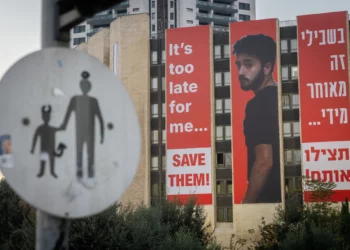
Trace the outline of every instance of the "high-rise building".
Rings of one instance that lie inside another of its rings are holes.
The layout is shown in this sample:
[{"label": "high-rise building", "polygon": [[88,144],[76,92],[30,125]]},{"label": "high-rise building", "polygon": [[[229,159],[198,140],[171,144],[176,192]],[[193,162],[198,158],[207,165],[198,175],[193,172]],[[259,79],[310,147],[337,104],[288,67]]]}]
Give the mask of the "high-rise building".
[{"label": "high-rise building", "polygon": [[149,26],[150,32],[152,38],[161,38],[166,28],[184,27],[210,24],[214,27],[214,31],[223,32],[228,31],[228,24],[233,21],[240,21],[253,20],[256,18],[255,9],[255,0],[126,0],[110,9],[102,12],[75,27],[71,31],[71,36],[70,47],[73,48],[81,43],[86,41],[101,28],[108,28],[110,23],[117,18],[121,16],[133,14],[148,13],[150,17],[150,22]]}]

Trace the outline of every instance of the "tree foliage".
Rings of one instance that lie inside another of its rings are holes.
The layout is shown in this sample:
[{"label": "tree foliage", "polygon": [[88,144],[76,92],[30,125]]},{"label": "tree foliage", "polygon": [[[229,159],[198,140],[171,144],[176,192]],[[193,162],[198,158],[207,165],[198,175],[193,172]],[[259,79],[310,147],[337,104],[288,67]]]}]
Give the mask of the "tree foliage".
[{"label": "tree foliage", "polygon": [[335,184],[331,182],[325,182],[307,179],[305,181],[306,189],[311,192],[310,198],[311,202],[303,205],[301,204],[302,190],[298,191],[293,194],[289,195],[285,208],[279,207],[276,211],[275,222],[265,225],[263,222],[260,228],[261,238],[257,243],[257,249],[296,249],[300,250],[325,249],[350,249],[350,220],[348,200],[342,203],[342,207],[341,211],[330,201],[334,191]]},{"label": "tree foliage", "polygon": [[[188,203],[184,204],[177,202],[169,202],[165,200],[153,207],[149,207],[144,205],[136,206],[127,205],[123,206],[119,204],[111,207],[98,215],[70,221],[69,234],[69,249],[76,250],[116,250],[120,249],[127,250],[161,250],[165,249],[170,250],[186,249],[201,250],[218,250],[222,248],[215,241],[213,234],[210,230],[210,225],[206,224],[206,215],[203,207],[196,204],[195,200],[191,199]],[[0,212],[2,216],[0,218],[0,243],[1,241],[0,249],[11,250],[35,249],[35,210],[23,202],[9,187],[4,179],[0,184]]]}]

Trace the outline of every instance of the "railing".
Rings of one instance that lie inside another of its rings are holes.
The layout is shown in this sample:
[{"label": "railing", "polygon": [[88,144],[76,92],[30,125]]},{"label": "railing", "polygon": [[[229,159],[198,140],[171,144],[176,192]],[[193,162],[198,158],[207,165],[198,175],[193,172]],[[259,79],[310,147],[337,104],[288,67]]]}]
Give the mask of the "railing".
[{"label": "railing", "polygon": [[230,17],[218,15],[213,14],[197,13],[197,17],[200,17],[214,19],[221,20],[229,22],[231,21],[235,21],[235,18],[234,17]]},{"label": "railing", "polygon": [[237,10],[235,7],[236,6],[231,5],[223,4],[208,2],[201,1],[197,0],[197,4],[200,5],[210,7],[223,8]]},{"label": "railing", "polygon": [[89,29],[87,30],[87,34],[91,34],[96,33],[102,29],[110,29],[107,27],[102,27],[104,28],[101,27],[99,28],[95,28]]},{"label": "railing", "polygon": [[129,6],[129,1],[124,1],[120,3],[115,7],[117,7]]},{"label": "railing", "polygon": [[[297,26],[297,20],[288,20],[284,21],[280,21],[280,27],[286,27]],[[349,19],[350,21],[350,14],[348,14]]]},{"label": "railing", "polygon": [[229,28],[227,27],[215,27],[214,25],[213,30],[216,32],[228,32],[229,30]]},{"label": "railing", "polygon": [[117,14],[108,14],[100,15],[96,15],[91,18],[93,20],[101,20],[110,19],[114,19],[121,16],[125,16],[129,14],[127,13],[119,13]]},{"label": "railing", "polygon": [[297,21],[295,20],[289,20],[285,21],[280,21],[280,27],[286,27],[295,26],[297,25]]}]

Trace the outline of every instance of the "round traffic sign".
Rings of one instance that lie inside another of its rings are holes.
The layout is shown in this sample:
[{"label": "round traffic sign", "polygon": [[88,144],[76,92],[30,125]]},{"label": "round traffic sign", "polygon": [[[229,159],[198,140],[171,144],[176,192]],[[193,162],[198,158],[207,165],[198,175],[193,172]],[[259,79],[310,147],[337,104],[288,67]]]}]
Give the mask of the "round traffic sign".
[{"label": "round traffic sign", "polygon": [[0,113],[2,117],[0,124],[0,167],[7,181],[17,194],[30,204],[40,210],[59,217],[78,218],[99,213],[119,200],[130,184],[137,170],[141,151],[141,138],[138,118],[132,101],[123,85],[110,69],[95,58],[82,52],[63,48],[47,48],[33,53],[21,59],[11,67],[0,82]]}]

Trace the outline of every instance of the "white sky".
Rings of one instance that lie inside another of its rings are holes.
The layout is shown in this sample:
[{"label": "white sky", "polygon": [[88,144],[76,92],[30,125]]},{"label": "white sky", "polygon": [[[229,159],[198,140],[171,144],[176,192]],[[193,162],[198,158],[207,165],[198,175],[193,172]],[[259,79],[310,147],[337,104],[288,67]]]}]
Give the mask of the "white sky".
[{"label": "white sky", "polygon": [[[0,51],[0,77],[18,60],[29,53],[33,52],[40,49],[40,34],[41,22],[40,18],[41,12],[41,0],[0,0],[0,30],[1,34]],[[350,0],[261,0],[256,0],[256,7],[257,19],[272,18],[277,18],[282,21],[296,19],[296,15],[346,10],[350,12]]]}]

